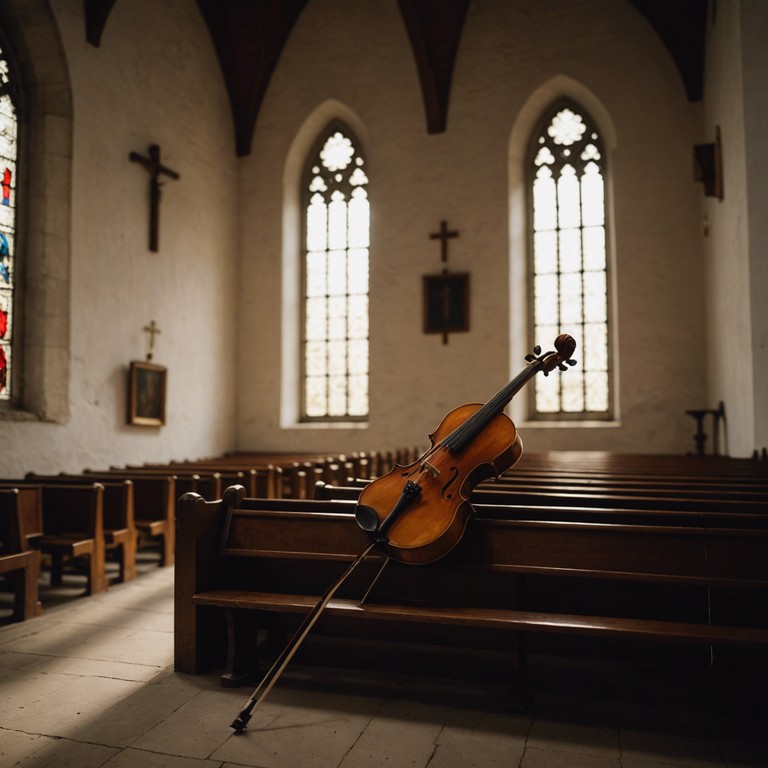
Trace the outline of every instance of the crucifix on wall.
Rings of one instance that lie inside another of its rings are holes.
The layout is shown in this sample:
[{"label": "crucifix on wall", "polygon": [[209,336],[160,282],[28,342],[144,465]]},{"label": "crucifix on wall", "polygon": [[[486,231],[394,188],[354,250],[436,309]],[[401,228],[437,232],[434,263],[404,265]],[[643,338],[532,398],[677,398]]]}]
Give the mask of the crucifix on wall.
[{"label": "crucifix on wall", "polygon": [[455,230],[448,230],[446,221],[442,220],[440,224],[440,231],[429,235],[430,239],[439,239],[441,242],[441,262],[447,262],[448,258],[448,240],[450,239],[459,237],[459,232]]},{"label": "crucifix on wall", "polygon": [[141,165],[150,173],[150,213],[149,236],[149,248],[151,252],[159,252],[159,208],[162,183],[159,178],[162,174],[177,181],[180,177],[178,173],[160,163],[160,146],[152,143],[149,147],[149,157],[143,156],[136,152],[131,152],[128,159]]},{"label": "crucifix on wall", "polygon": [[[439,275],[423,275],[424,333],[442,333],[443,344],[448,344],[448,334],[452,332],[463,332],[469,330],[469,273],[449,273],[446,266]],[[441,248],[441,262],[448,263],[448,240],[460,237],[458,231],[448,229],[447,223],[444,219],[440,224],[440,231],[429,235],[431,240],[440,240]]]}]

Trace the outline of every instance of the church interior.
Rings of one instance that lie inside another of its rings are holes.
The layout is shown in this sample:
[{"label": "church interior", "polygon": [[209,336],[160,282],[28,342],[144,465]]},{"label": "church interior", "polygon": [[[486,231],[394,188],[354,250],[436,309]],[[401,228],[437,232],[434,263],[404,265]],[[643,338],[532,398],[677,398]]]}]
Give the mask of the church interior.
[{"label": "church interior", "polygon": [[767,3],[748,0],[3,0],[0,9],[0,764],[26,766],[480,766],[627,768],[768,765],[765,739],[768,559],[768,310],[758,286],[768,284]]}]

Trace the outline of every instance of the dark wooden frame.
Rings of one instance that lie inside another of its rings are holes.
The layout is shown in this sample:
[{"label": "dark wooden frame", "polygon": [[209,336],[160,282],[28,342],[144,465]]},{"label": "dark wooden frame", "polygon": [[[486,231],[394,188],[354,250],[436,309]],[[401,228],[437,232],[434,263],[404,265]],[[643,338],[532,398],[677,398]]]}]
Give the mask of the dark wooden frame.
[{"label": "dark wooden frame", "polygon": [[693,148],[694,180],[703,183],[705,196],[723,199],[723,181],[720,127],[716,126],[715,142],[706,144],[696,144]]},{"label": "dark wooden frame", "polygon": [[[443,334],[469,331],[469,273],[446,273],[423,276],[423,317],[424,333],[430,334],[435,333]],[[447,318],[441,306],[441,293],[446,287],[450,291],[449,304]]]},{"label": "dark wooden frame", "polygon": [[[164,366],[142,361],[131,361],[129,372],[127,411],[127,423],[132,425],[147,426],[161,426],[165,424],[166,411],[167,370]],[[151,381],[157,381],[156,392],[150,393],[148,402],[144,402],[142,396],[146,386]]]}]

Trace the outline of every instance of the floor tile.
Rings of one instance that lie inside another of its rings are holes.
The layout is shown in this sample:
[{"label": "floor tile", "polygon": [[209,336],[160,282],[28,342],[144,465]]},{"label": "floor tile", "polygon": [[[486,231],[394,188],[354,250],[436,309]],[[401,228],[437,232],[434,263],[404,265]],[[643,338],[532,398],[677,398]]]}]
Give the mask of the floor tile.
[{"label": "floor tile", "polygon": [[525,752],[519,768],[623,768],[621,761],[617,758],[567,751],[529,747]]},{"label": "floor tile", "polygon": [[33,751],[23,757],[16,763],[10,763],[16,768],[99,768],[112,756],[116,754],[117,750],[102,746],[64,739],[57,739],[46,737],[39,737]]}]

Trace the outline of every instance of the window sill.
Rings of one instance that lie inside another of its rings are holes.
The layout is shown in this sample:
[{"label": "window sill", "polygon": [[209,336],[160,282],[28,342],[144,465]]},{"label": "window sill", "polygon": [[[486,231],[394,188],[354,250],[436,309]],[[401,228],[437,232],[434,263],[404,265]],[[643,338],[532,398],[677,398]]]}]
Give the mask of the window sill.
[{"label": "window sill", "polygon": [[351,422],[342,422],[331,421],[327,422],[298,422],[283,426],[283,429],[312,430],[339,429],[351,429],[356,430],[363,429],[367,429],[369,425],[368,421],[361,422],[357,421]]},{"label": "window sill", "polygon": [[591,429],[602,428],[616,428],[621,427],[621,422],[616,420],[586,420],[582,421],[578,420],[532,420],[528,421],[515,422],[518,427],[527,429],[534,428],[546,428],[544,429],[556,428],[560,429],[567,428],[587,428]]},{"label": "window sill", "polygon": [[44,420],[37,414],[24,410],[9,408],[0,408],[0,421],[39,422]]}]

